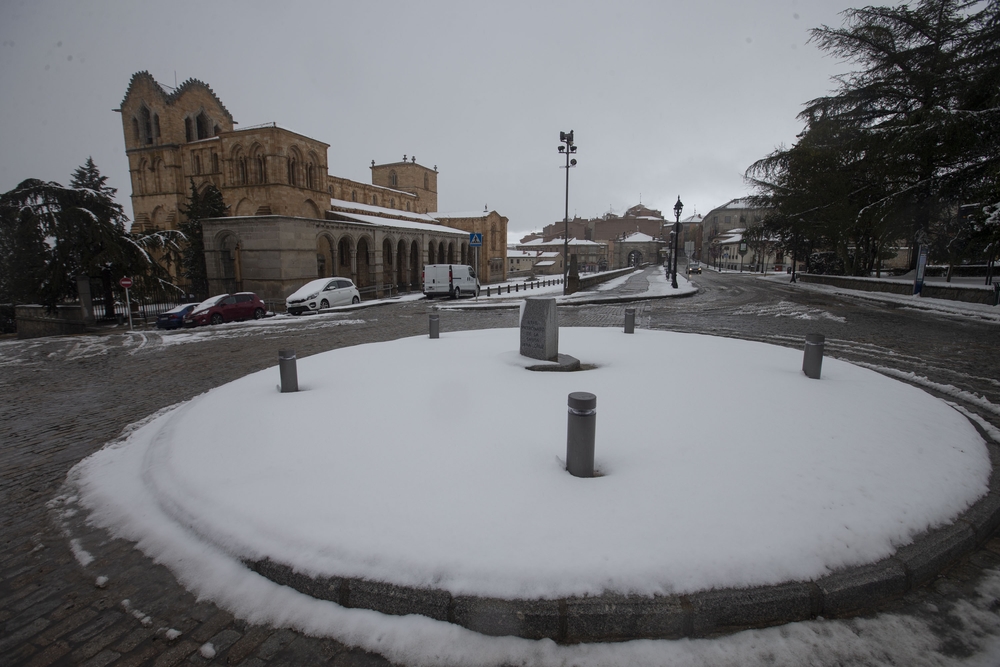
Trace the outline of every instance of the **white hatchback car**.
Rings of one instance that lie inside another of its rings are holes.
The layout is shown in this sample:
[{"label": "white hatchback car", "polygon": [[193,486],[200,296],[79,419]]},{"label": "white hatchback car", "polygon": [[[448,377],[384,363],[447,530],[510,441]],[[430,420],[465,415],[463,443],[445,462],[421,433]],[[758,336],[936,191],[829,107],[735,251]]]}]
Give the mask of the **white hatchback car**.
[{"label": "white hatchback car", "polygon": [[297,315],[311,311],[316,311],[336,306],[360,303],[359,291],[350,279],[339,277],[316,279],[308,283],[289,296],[286,300],[286,309],[290,314]]}]

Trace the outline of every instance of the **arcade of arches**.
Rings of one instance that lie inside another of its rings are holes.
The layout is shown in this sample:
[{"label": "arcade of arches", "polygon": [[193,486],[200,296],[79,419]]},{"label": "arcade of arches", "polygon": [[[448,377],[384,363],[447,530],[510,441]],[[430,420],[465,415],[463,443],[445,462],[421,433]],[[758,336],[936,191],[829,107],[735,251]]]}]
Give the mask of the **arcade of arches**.
[{"label": "arcade of arches", "polygon": [[437,263],[468,264],[471,257],[467,234],[439,225],[423,225],[423,230],[389,225],[377,225],[272,216],[251,216],[240,218],[219,218],[203,222],[209,284],[211,293],[254,291],[265,300],[280,301],[303,284],[318,277],[346,277],[353,280],[363,295],[380,296],[394,292],[419,291],[424,264]]}]

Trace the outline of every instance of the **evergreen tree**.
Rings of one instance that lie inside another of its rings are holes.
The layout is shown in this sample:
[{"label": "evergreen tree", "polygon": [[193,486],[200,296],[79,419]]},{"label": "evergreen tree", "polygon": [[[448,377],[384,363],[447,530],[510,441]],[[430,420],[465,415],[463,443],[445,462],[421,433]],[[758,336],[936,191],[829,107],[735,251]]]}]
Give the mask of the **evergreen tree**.
[{"label": "evergreen tree", "polygon": [[[77,297],[76,278],[82,275],[94,276],[108,274],[115,278],[128,274],[141,282],[159,281],[161,272],[149,254],[151,250],[172,242],[169,232],[136,237],[125,230],[128,220],[119,204],[114,201],[115,189],[110,186],[89,157],[86,163],[75,171],[69,187],[36,179],[28,179],[0,197],[5,238],[16,240],[4,244],[2,261],[5,268],[0,273],[10,274],[16,266],[26,266],[24,281],[16,298],[43,304],[53,308],[58,302]],[[26,281],[35,283],[28,288]]]},{"label": "evergreen tree", "polygon": [[758,192],[756,203],[771,205],[779,216],[803,219],[812,237],[823,238],[829,248],[835,248],[853,273],[864,273],[879,265],[888,245],[901,238],[940,237],[934,246],[952,254],[973,245],[952,243],[948,240],[967,235],[952,228],[960,205],[978,201],[997,186],[1000,143],[1000,11],[996,2],[982,3],[963,0],[920,0],[916,4],[846,10],[842,28],[819,27],[813,31],[813,40],[823,49],[857,66],[858,70],[837,78],[839,85],[835,93],[810,101],[800,116],[807,126],[795,147],[776,151],[750,168],[747,176]]},{"label": "evergreen tree", "polygon": [[179,207],[185,218],[178,226],[186,241],[186,245],[181,252],[182,275],[190,282],[190,290],[200,298],[206,298],[208,294],[208,284],[202,225],[204,219],[224,216],[227,209],[220,191],[210,183],[199,193],[192,178],[190,184],[191,192],[187,204]]}]

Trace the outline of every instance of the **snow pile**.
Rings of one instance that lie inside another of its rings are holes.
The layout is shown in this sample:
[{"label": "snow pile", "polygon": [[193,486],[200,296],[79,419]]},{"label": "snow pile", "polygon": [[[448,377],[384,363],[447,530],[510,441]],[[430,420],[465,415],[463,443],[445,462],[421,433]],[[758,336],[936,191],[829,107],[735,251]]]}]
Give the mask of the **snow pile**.
[{"label": "snow pile", "polygon": [[[363,577],[466,594],[506,597],[550,597],[602,592],[673,593],[814,579],[835,569],[882,559],[923,529],[950,521],[988,490],[989,459],[980,436],[964,416],[923,391],[849,364],[827,358],[820,382],[801,374],[801,352],[752,342],[643,330],[627,336],[617,329],[563,328],[559,350],[598,368],[579,373],[531,373],[523,369],[536,361],[519,356],[517,329],[444,333],[438,341],[420,337],[337,350],[298,361],[299,394],[278,394],[276,368],[255,373],[164,413],[78,465],[73,474],[95,519],[174,565],[182,582],[236,607],[249,618],[268,616],[274,596],[229,558],[271,558],[307,573]],[[586,390],[598,395],[597,466],[605,476],[581,481],[564,472],[567,393]],[[416,381],[399,382],[401,370]]]}]

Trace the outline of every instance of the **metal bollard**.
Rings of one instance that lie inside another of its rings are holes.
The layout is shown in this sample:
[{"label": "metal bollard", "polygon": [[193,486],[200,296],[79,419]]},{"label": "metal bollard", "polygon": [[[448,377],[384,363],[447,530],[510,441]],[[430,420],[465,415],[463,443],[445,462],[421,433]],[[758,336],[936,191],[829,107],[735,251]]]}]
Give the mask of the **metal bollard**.
[{"label": "metal bollard", "polygon": [[595,440],[596,424],[596,406],[597,400],[595,395],[587,392],[573,392],[568,395],[568,414],[566,468],[571,475],[578,477],[594,477]]},{"label": "metal bollard", "polygon": [[298,392],[297,373],[297,364],[295,350],[279,350],[279,359],[280,389],[281,393]]},{"label": "metal bollard", "polygon": [[822,334],[807,334],[806,337],[802,370],[810,379],[820,379],[825,343],[825,336]]},{"label": "metal bollard", "polygon": [[634,334],[635,316],[635,308],[629,308],[625,310],[625,319],[624,332],[627,334]]},{"label": "metal bollard", "polygon": [[438,339],[439,337],[440,324],[439,321],[439,315],[435,314],[431,314],[429,317],[429,338],[434,339]]}]

